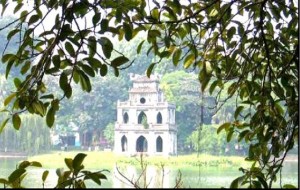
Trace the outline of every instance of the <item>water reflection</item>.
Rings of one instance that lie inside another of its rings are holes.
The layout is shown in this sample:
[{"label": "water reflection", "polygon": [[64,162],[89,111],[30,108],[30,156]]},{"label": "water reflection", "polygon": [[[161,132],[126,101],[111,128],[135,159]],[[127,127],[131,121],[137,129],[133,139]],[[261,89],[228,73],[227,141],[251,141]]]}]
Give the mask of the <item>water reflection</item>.
[{"label": "water reflection", "polygon": [[120,166],[115,165],[113,171],[113,188],[131,188],[137,186],[135,187],[148,188],[171,188],[170,183],[170,169],[166,168],[163,168],[155,166],[147,166],[144,169],[133,166],[132,165]]},{"label": "water reflection", "polygon": [[[110,169],[110,173],[105,173],[108,179],[102,181],[101,187],[106,188],[130,188],[135,187],[127,181],[130,180],[134,182],[138,181],[138,184],[141,188],[148,184],[148,188],[174,188],[179,170],[174,168],[164,167],[163,171],[160,166],[147,166],[147,170],[145,170],[146,178],[142,175],[140,175],[143,171],[140,166],[126,165],[118,165],[118,167],[121,172],[128,180],[125,179],[117,170],[117,165],[115,165]],[[182,167],[180,170],[182,174],[183,187],[200,188],[212,188],[229,187],[230,181],[243,174],[234,167],[229,168],[211,167],[202,167],[198,168],[192,167]],[[56,174],[56,169],[38,168],[33,167],[27,170],[29,174],[25,177],[24,184],[25,187],[42,188],[42,182],[41,178],[42,174],[46,169],[49,170],[49,175],[45,184],[45,188],[51,188],[55,187],[58,178]],[[282,184],[292,184],[298,187],[298,161],[285,162],[282,173]],[[7,178],[16,167],[19,161],[24,160],[20,158],[0,158],[0,178]],[[91,181],[87,181],[85,186],[93,188],[100,186]],[[274,188],[280,187],[280,180],[276,180],[278,181],[274,184]],[[94,172],[98,170],[90,170]]]}]

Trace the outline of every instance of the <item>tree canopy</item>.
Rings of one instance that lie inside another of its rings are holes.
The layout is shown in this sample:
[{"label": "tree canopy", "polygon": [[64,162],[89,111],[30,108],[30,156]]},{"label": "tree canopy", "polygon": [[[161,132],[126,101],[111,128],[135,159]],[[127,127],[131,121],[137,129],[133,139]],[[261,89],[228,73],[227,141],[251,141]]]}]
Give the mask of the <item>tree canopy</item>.
[{"label": "tree canopy", "polygon": [[[150,45],[146,54],[155,56],[154,62],[150,63],[146,72],[149,77],[153,69],[165,59],[170,57],[174,66],[182,65],[186,69],[193,69],[197,72],[202,91],[216,93],[217,109],[228,99],[236,96],[236,108],[234,112],[234,121],[225,123],[218,128],[218,132],[225,129],[228,142],[235,136],[250,144],[247,160],[255,162],[251,169],[241,169],[243,175],[232,182],[232,188],[245,184],[251,187],[271,187],[281,167],[287,153],[298,141],[299,112],[298,105],[299,80],[298,4],[292,0],[273,1],[267,0],[252,1],[248,0],[213,1],[190,1],[168,0],[160,2],[153,0],[92,1],[84,0],[15,1],[1,0],[2,16],[10,12],[19,16],[8,25],[0,26],[0,30],[9,28],[7,35],[8,43],[17,39],[18,48],[16,52],[3,51],[2,62],[6,64],[6,78],[13,67],[19,68],[23,77],[14,78],[15,89],[4,101],[4,111],[11,115],[1,123],[0,130],[4,128],[6,123],[11,120],[15,128],[19,129],[21,122],[20,115],[24,112],[45,116],[47,125],[52,128],[62,98],[71,98],[73,85],[80,85],[83,91],[90,92],[92,88],[91,80],[98,75],[105,77],[111,70],[117,77],[121,71],[129,67],[135,61],[124,55],[121,49],[116,49],[115,43],[119,40],[130,41],[140,34],[146,38],[136,45],[136,53],[141,53],[142,46],[147,43]],[[48,89],[45,81],[50,75],[62,91],[64,95],[56,95]],[[220,101],[220,95],[227,82],[231,82],[225,100]]]}]

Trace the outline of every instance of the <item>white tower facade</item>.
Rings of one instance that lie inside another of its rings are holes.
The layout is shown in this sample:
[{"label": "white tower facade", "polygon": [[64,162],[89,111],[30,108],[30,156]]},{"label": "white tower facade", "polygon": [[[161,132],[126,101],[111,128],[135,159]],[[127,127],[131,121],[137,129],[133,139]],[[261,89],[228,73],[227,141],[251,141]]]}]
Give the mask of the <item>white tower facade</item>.
[{"label": "white tower facade", "polygon": [[117,120],[115,124],[115,131],[114,152],[120,154],[130,155],[135,155],[138,153],[142,153],[148,155],[177,155],[177,128],[175,122],[175,105],[169,103],[164,100],[164,96],[159,86],[159,81],[160,77],[157,75],[153,75],[149,78],[145,76],[131,74],[130,78],[133,82],[133,86],[129,91],[129,100],[124,102],[117,101]]}]

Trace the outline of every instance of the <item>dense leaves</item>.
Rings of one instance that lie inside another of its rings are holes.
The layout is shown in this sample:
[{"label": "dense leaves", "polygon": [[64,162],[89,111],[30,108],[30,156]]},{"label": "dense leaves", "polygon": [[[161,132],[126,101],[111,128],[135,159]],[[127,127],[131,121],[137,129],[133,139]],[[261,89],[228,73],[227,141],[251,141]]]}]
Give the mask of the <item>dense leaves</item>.
[{"label": "dense leaves", "polygon": [[[105,180],[107,179],[103,172],[108,170],[92,172],[87,170],[83,170],[84,168],[83,161],[87,154],[79,153],[73,158],[75,159],[69,158],[65,158],[65,162],[69,170],[65,171],[64,168],[59,168],[55,171],[58,177],[57,185],[53,188],[86,188],[85,180],[91,180],[101,186],[101,180]],[[24,188],[22,183],[24,179],[27,174],[27,168],[31,166],[32,167],[42,167],[41,163],[34,161],[31,162],[27,161],[23,161],[18,164],[16,169],[9,175],[7,179],[3,178],[0,178],[0,184],[3,184],[6,189],[6,187],[17,188]],[[43,189],[49,173],[50,171],[46,170],[42,173],[42,181]]]},{"label": "dense leaves", "polygon": [[[144,35],[146,41],[150,46],[146,54],[155,56],[159,59],[149,65],[147,72],[148,77],[157,64],[170,57],[175,66],[182,64],[185,69],[196,69],[202,90],[216,93],[218,107],[223,105],[220,98],[226,83],[230,82],[230,86],[225,89],[227,94],[225,101],[236,96],[236,110],[234,110],[234,121],[230,121],[230,125],[222,128],[227,134],[227,141],[231,141],[236,134],[250,144],[247,160],[258,163],[262,178],[256,175],[251,176],[255,180],[247,181],[247,173],[232,184],[233,188],[242,181],[256,187],[271,187],[287,153],[298,142],[299,125],[298,94],[299,90],[298,73],[299,75],[298,6],[295,1],[236,1],[194,1],[187,4],[180,1],[117,1],[60,1],[56,0],[46,1],[30,1],[25,11],[23,1],[18,1],[14,4],[1,0],[2,15],[8,12],[8,7],[12,7],[15,14],[20,16],[11,24],[15,24],[7,34],[8,44],[13,36],[19,36],[19,49],[15,52],[3,52],[2,62],[6,64],[6,78],[14,67],[20,67],[24,77],[17,83],[16,88],[5,100],[6,111],[10,112],[15,129],[21,127],[17,114],[27,111],[32,114],[45,115],[48,126],[52,127],[61,101],[65,96],[70,98],[73,81],[80,84],[83,91],[92,92],[91,77],[99,73],[104,77],[107,73],[107,67],[112,67],[115,76],[120,76],[119,71],[132,63],[120,51],[116,50],[112,36],[129,41],[139,34]],[[47,90],[44,80],[51,75],[58,80],[64,95],[45,100],[41,98]],[[50,18],[53,22],[48,29],[44,27]],[[141,48],[145,43],[141,42],[137,47],[137,52],[141,52]],[[99,60],[90,67],[84,66],[93,62],[86,60]],[[0,26],[1,31],[11,25]],[[3,130],[7,120],[0,125]],[[87,15],[92,15],[91,19],[86,19]],[[257,168],[253,166],[250,171]]]},{"label": "dense leaves", "polygon": [[[175,103],[176,107],[176,123],[178,130],[178,149],[181,150],[184,146],[185,142],[187,138],[202,122],[207,124],[210,123],[215,110],[213,109],[209,109],[209,107],[213,107],[215,103],[214,101],[214,97],[206,93],[204,96],[200,91],[199,83],[197,80],[197,75],[193,73],[189,73],[184,71],[173,71],[175,72],[168,73],[163,76],[161,80],[160,86],[164,92],[165,98],[168,102]],[[201,106],[203,103],[203,110],[201,110]],[[203,98],[203,99],[199,97],[203,95]],[[203,116],[203,118],[200,117]]]}]

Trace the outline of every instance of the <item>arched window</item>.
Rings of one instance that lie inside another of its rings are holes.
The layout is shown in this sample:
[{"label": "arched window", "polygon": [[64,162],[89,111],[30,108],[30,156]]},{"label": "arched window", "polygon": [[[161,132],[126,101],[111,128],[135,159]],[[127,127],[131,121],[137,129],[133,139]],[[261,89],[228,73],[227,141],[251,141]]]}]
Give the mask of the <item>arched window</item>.
[{"label": "arched window", "polygon": [[122,152],[128,151],[127,150],[127,139],[125,135],[123,135],[123,137],[121,139],[121,144]]},{"label": "arched window", "polygon": [[156,152],[162,152],[163,150],[163,141],[161,137],[159,135],[156,140]]},{"label": "arched window", "polygon": [[128,123],[129,117],[126,111],[123,115],[123,121],[126,125]]},{"label": "arched window", "polygon": [[162,116],[160,112],[157,114],[157,124],[162,124]]},{"label": "arched window", "polygon": [[147,121],[147,117],[145,113],[143,111],[139,114],[138,119],[138,124],[142,124],[143,119]]},{"label": "arched window", "polygon": [[147,140],[144,136],[141,136],[137,139],[136,144],[136,151],[139,152],[147,152],[148,145]]}]

